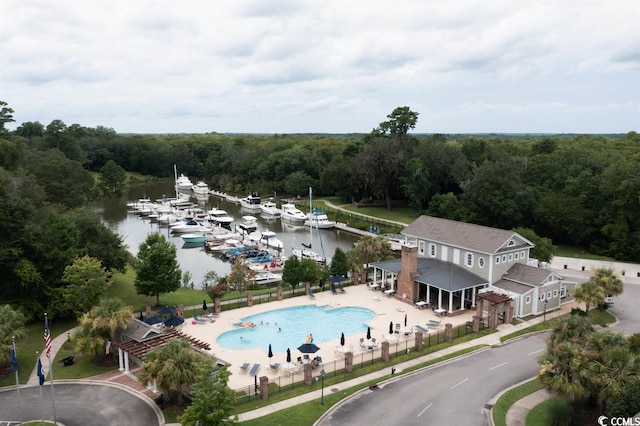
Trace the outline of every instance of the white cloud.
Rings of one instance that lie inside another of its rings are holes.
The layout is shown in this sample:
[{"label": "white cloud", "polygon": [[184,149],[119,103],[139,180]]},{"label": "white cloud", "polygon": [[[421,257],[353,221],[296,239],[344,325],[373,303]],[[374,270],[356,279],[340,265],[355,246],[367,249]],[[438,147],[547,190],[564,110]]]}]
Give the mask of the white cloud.
[{"label": "white cloud", "polygon": [[[122,132],[368,132],[397,106],[408,105],[420,114],[417,132],[514,131],[625,132],[636,128],[640,63],[640,3],[634,0],[540,0],[531,2],[458,0],[454,2],[411,0],[392,2],[378,0],[362,1],[240,0],[232,2],[189,0],[178,4],[153,1],[7,0],[4,5],[12,14],[3,17],[0,29],[0,97],[14,109],[17,123],[39,120],[45,124],[54,119],[90,126],[104,125]],[[588,112],[578,113],[575,107],[589,105]]]}]

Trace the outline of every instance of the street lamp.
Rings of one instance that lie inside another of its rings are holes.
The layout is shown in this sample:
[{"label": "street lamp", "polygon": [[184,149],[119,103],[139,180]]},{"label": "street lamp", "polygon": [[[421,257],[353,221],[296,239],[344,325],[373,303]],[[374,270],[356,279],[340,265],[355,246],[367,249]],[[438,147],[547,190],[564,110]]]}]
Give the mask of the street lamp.
[{"label": "street lamp", "polygon": [[67,332],[68,342],[70,343],[71,342],[70,337],[70,332]]},{"label": "street lamp", "polygon": [[320,373],[321,377],[321,405],[324,405],[324,398],[323,394],[324,384],[324,378],[326,374],[324,369],[322,369]]}]

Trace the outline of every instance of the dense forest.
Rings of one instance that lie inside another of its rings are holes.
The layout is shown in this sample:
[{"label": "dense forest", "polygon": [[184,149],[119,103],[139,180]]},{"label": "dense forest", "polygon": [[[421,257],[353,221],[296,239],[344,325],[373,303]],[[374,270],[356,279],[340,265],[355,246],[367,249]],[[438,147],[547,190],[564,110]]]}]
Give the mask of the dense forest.
[{"label": "dense forest", "polygon": [[219,134],[118,134],[115,130],[101,126],[91,128],[55,120],[45,126],[38,122],[24,122],[9,132],[5,124],[14,121],[14,111],[5,103],[0,101],[0,194],[4,200],[0,209],[0,265],[2,298],[11,300],[28,299],[39,307],[56,296],[47,289],[54,288],[65,266],[76,257],[87,254],[97,258],[108,268],[121,268],[125,262],[120,238],[109,230],[96,231],[99,221],[83,208],[87,200],[102,195],[88,171],[99,172],[111,160],[125,170],[160,177],[173,177],[175,163],[179,171],[195,179],[204,179],[212,188],[238,195],[255,192],[280,196],[304,195],[311,185],[317,195],[336,195],[347,201],[380,203],[390,209],[403,204],[421,213],[506,229],[528,228],[556,243],[576,246],[621,260],[640,261],[640,137],[635,131],[620,135],[411,135],[420,114],[399,106],[367,135],[277,134],[273,135]]}]

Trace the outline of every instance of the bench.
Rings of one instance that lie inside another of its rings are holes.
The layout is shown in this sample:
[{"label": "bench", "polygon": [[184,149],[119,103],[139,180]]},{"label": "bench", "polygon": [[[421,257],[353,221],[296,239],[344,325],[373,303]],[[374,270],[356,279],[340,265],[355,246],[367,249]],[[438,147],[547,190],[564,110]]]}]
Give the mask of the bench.
[{"label": "bench", "polygon": [[63,363],[64,366],[69,366],[74,364],[74,356],[68,356],[64,358],[59,360],[59,362]]},{"label": "bench", "polygon": [[254,364],[250,371],[249,370],[249,375],[255,376],[260,368],[260,364]]}]

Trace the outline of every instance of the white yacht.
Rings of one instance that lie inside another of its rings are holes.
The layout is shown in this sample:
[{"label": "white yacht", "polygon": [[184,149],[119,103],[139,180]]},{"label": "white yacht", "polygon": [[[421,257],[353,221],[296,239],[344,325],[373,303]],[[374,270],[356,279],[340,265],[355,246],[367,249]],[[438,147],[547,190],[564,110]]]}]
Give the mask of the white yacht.
[{"label": "white yacht", "polygon": [[240,198],[239,201],[242,207],[248,210],[253,211],[260,211],[261,198],[257,193],[253,193],[244,198]]},{"label": "white yacht", "polygon": [[274,217],[278,217],[281,216],[281,212],[277,207],[276,203],[271,199],[270,200],[262,202],[260,205],[260,209],[263,215],[268,216]]},{"label": "white yacht", "polygon": [[294,204],[290,203],[286,203],[281,205],[281,219],[294,223],[298,223],[302,224],[308,218],[307,215],[297,208]]},{"label": "white yacht", "polygon": [[187,190],[192,190],[193,184],[189,178],[183,174],[181,174],[176,180],[176,188],[183,191]]},{"label": "white yacht", "polygon": [[278,238],[275,232],[266,230],[261,233],[260,243],[265,245],[273,249],[282,250],[284,246],[283,242]]},{"label": "white yacht", "polygon": [[327,229],[332,228],[336,225],[336,221],[331,221],[323,210],[315,209],[309,214],[306,221],[305,220],[305,225],[314,228]]},{"label": "white yacht", "polygon": [[191,188],[194,193],[194,194],[201,195],[208,195],[210,194],[208,184],[207,184],[203,181],[199,181],[194,185]]},{"label": "white yacht", "polygon": [[230,228],[231,223],[235,220],[231,217],[225,210],[214,208],[208,211],[208,220],[216,224]]}]

